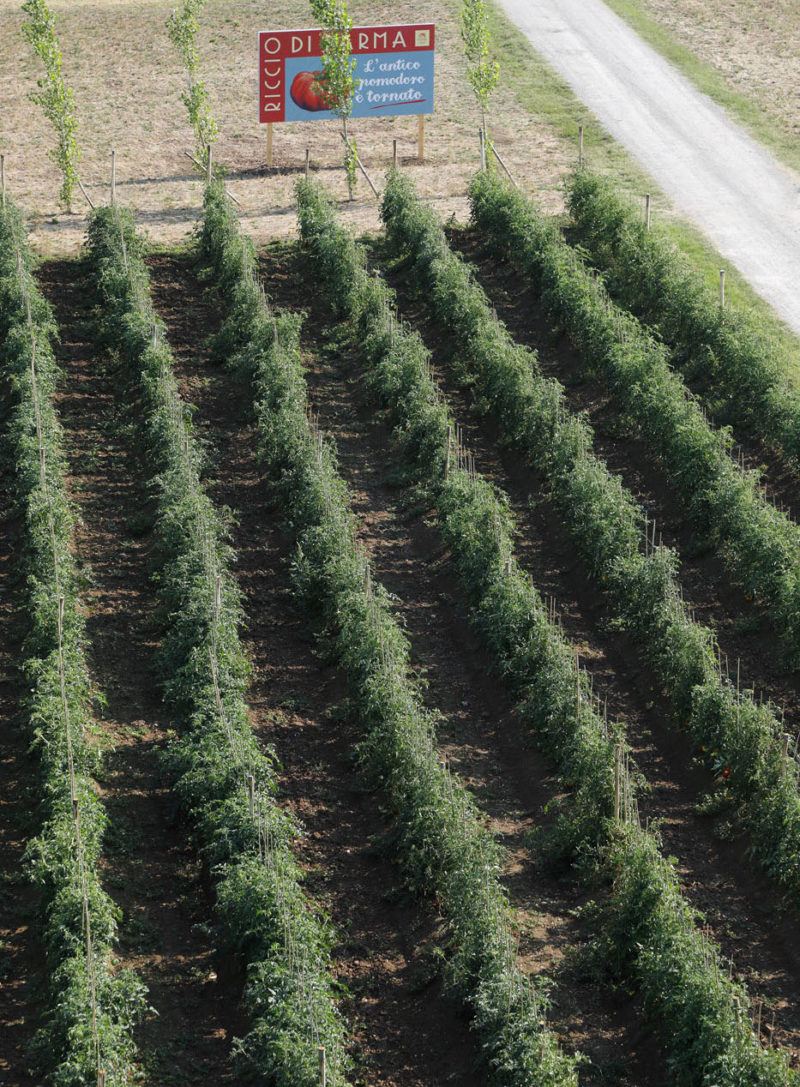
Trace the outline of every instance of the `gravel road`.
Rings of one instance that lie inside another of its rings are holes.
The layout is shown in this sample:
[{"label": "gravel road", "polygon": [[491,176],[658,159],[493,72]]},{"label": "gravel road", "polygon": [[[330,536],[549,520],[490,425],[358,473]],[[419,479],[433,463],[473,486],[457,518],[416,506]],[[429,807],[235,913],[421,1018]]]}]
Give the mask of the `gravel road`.
[{"label": "gravel road", "polygon": [[556,69],[614,137],[626,147],[652,175],[679,211],[697,223],[725,256],[798,334],[800,330],[800,177],[777,163],[769,153],[727,118],[723,111],[695,88],[599,0],[499,0],[508,14],[530,41],[533,47]]}]

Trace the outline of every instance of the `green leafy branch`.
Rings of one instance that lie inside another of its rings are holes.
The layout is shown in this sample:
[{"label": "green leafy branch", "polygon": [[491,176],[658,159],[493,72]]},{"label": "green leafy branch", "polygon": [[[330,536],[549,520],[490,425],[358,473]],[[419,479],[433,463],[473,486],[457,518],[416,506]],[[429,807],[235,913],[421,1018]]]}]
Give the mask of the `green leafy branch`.
[{"label": "green leafy branch", "polygon": [[194,131],[198,158],[205,166],[210,146],[217,140],[218,126],[210,111],[208,94],[203,80],[198,78],[199,66],[199,57],[196,46],[196,37],[199,27],[198,16],[206,0],[184,0],[182,6],[173,10],[166,23],[169,39],[181,56],[187,76],[188,87],[181,97],[187,109],[190,123]]},{"label": "green leafy branch", "polygon": [[490,59],[490,38],[486,0],[464,0],[461,15],[461,34],[467,62],[467,76],[481,110],[481,122],[484,135],[487,135],[486,116],[490,99],[499,82],[499,63]]},{"label": "green leafy branch", "polygon": [[351,32],[353,24],[348,12],[345,0],[310,0],[313,13],[323,27],[321,42],[322,54],[323,78],[318,87],[318,91],[324,94],[334,115],[341,118],[346,145],[344,162],[350,199],[354,197],[357,179],[357,151],[355,141],[350,138],[348,131],[348,119],[351,114],[358,82],[354,77],[356,63],[351,52]]},{"label": "green leafy branch", "polygon": [[22,26],[22,33],[44,65],[45,75],[37,80],[39,90],[30,94],[31,100],[42,108],[45,115],[52,124],[57,134],[57,146],[47,153],[61,171],[63,180],[59,195],[60,202],[69,212],[75,187],[78,182],[78,164],[82,155],[76,140],[77,122],[72,91],[64,82],[62,74],[62,57],[55,31],[55,18],[43,0],[27,0],[21,7],[28,17]]}]

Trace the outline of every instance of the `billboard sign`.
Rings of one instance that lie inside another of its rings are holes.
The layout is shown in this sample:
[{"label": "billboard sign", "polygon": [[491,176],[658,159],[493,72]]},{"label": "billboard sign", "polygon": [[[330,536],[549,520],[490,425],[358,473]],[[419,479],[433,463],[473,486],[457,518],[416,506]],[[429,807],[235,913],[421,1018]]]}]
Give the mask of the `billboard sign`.
[{"label": "billboard sign", "polygon": [[[357,85],[351,116],[355,118],[388,115],[429,114],[433,113],[435,29],[433,23],[395,26],[357,27],[351,30],[351,51],[356,61],[354,75]],[[330,119],[334,115],[327,105],[322,87],[321,29],[259,32],[259,119],[261,123]]]}]

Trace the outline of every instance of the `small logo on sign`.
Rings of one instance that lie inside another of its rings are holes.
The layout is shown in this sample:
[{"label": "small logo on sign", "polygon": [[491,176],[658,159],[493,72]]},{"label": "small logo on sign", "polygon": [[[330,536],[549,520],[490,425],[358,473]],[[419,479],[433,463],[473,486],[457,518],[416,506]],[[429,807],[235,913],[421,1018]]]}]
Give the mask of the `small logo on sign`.
[{"label": "small logo on sign", "polygon": [[415,32],[415,47],[420,48],[430,48],[430,29],[417,29]]}]

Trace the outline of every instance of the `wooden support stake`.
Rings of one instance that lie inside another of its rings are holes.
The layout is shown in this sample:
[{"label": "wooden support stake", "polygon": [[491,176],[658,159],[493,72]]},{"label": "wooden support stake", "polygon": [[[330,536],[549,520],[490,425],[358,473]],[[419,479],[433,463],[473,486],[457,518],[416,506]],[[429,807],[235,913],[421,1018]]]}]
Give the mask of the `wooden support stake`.
[{"label": "wooden support stake", "polygon": [[213,159],[212,146],[209,144],[207,148],[206,180],[208,185],[211,183],[213,175]]},{"label": "wooden support stake", "polygon": [[393,168],[396,169],[398,160],[397,149],[397,140],[396,137],[393,141]]},{"label": "wooden support stake", "polygon": [[242,206],[241,202],[226,188],[225,192],[226,192],[227,197],[239,207],[241,208]]},{"label": "wooden support stake", "polygon": [[782,742],[782,764],[784,771],[787,769],[789,745],[791,737],[789,733],[783,733]]},{"label": "wooden support stake", "polygon": [[94,209],[95,205],[91,198],[85,189],[80,179],[76,179],[79,188],[92,209]]},{"label": "wooden support stake", "polygon": [[485,172],[486,170],[485,134],[483,128],[479,128],[480,157],[481,171]]},{"label": "wooden support stake", "polygon": [[453,435],[453,430],[452,425],[448,425],[447,434],[446,462],[445,465],[445,479],[449,478],[450,463],[451,457],[451,447]]},{"label": "wooden support stake", "polygon": [[73,819],[77,824],[79,816],[79,802],[77,796],[72,799]]},{"label": "wooden support stake", "polygon": [[724,308],[725,304],[725,270],[720,268],[719,279],[719,298],[720,308]]},{"label": "wooden support stake", "polygon": [[584,163],[584,129],[583,125],[579,125],[579,167],[582,167]]},{"label": "wooden support stake", "polygon": [[505,163],[492,141],[489,141],[489,145],[492,152],[499,162],[501,167],[509,179],[516,188],[520,188],[518,184]]},{"label": "wooden support stake", "polygon": [[621,780],[622,748],[622,744],[617,743],[614,748],[614,816],[615,822],[620,822],[620,802]]},{"label": "wooden support stake", "polygon": [[645,197],[645,218],[646,228],[649,232],[651,224],[651,194],[647,193]]},{"label": "wooden support stake", "polygon": [[185,156],[192,161],[201,172],[204,172],[204,167],[191,153],[184,151]]},{"label": "wooden support stake", "polygon": [[5,169],[5,155],[0,153],[0,188],[2,195],[2,207],[5,208],[6,204],[6,192]]},{"label": "wooden support stake", "polygon": [[310,149],[306,146],[305,153],[305,177],[307,181],[309,177],[310,153]]},{"label": "wooden support stake", "polygon": [[255,784],[254,777],[251,773],[247,779],[249,799],[249,807],[251,820],[253,820],[255,816],[255,792],[254,794]]},{"label": "wooden support stake", "polygon": [[320,1087],[326,1087],[327,1081],[326,1051],[324,1046],[318,1046],[318,1078]]},{"label": "wooden support stake", "polygon": [[99,1069],[98,1074],[97,1087],[106,1087],[106,1074],[105,1070]]},{"label": "wooden support stake", "polygon": [[[355,156],[357,166],[367,181],[373,193],[378,200],[379,198],[379,194],[365,168],[362,163],[357,153]],[[349,146],[349,141],[342,131],[339,133],[345,144]]]},{"label": "wooden support stake", "polygon": [[418,159],[420,163],[424,163],[424,155],[425,119],[423,114],[418,114]]},{"label": "wooden support stake", "polygon": [[271,167],[273,163],[273,127],[272,123],[267,123],[267,166]]},{"label": "wooden support stake", "polygon": [[114,149],[112,149],[111,154],[111,205],[115,204],[116,200],[116,153]]}]

